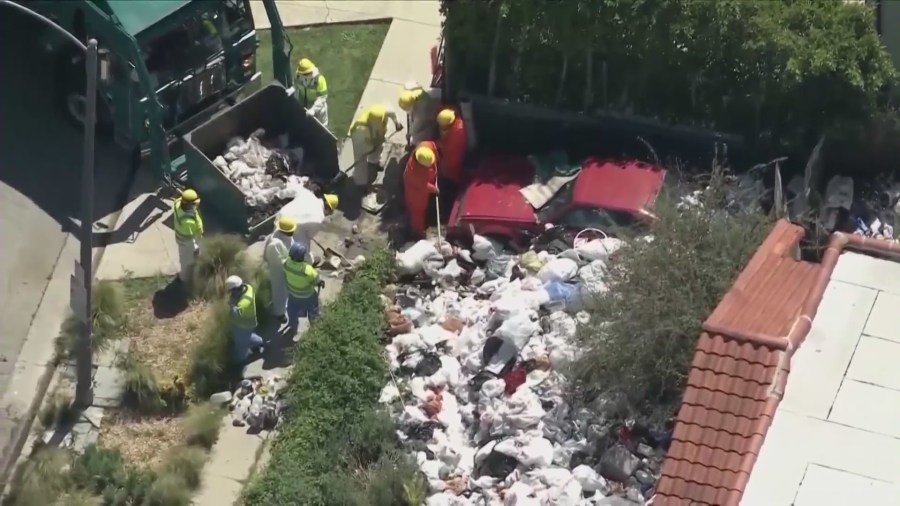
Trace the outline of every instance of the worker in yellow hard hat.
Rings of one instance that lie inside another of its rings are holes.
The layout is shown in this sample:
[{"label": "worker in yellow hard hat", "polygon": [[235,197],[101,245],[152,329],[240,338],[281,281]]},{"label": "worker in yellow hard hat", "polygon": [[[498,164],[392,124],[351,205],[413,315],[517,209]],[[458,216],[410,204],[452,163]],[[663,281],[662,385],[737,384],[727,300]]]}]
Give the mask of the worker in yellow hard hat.
[{"label": "worker in yellow hard hat", "polygon": [[267,237],[264,249],[264,258],[268,268],[271,287],[271,299],[272,303],[271,312],[276,321],[283,323],[286,321],[285,313],[287,298],[287,287],[283,269],[283,261],[287,258],[289,250],[293,242],[293,235],[297,228],[296,221],[291,216],[281,215],[276,218],[276,227],[272,234]]},{"label": "worker in yellow hard hat", "polygon": [[403,127],[394,111],[382,105],[373,105],[362,110],[351,125],[350,135],[353,148],[354,164],[352,177],[355,184],[360,187],[366,187],[371,183],[372,171],[380,169],[383,146],[385,142],[388,120],[392,121],[396,131],[401,131]]},{"label": "worker in yellow hard hat", "polygon": [[463,183],[464,176],[463,171],[464,160],[467,152],[467,142],[463,119],[453,109],[448,107],[441,110],[437,115],[436,119],[440,133],[437,143],[442,156],[439,168],[439,184],[442,190],[442,199],[448,200],[448,205],[441,209],[449,209],[455,199],[459,189]]},{"label": "worker in yellow hard hat", "polygon": [[431,196],[438,193],[437,182],[437,176],[438,154],[436,144],[432,141],[424,141],[417,145],[413,153],[409,158],[403,173],[403,186],[405,202],[409,221],[411,236],[416,237],[424,237],[427,220],[427,213]]},{"label": "worker in yellow hard hat", "polygon": [[323,194],[321,198],[323,203],[324,211],[326,215],[332,214],[337,208],[339,204],[339,197],[335,194]]},{"label": "worker in yellow hard hat", "polygon": [[173,226],[177,243],[180,267],[179,278],[183,283],[189,283],[191,279],[192,268],[199,252],[199,241],[203,234],[203,222],[199,210],[200,197],[194,189],[185,189],[178,198],[173,201]]},{"label": "worker in yellow hard hat", "polygon": [[298,99],[306,110],[308,116],[313,117],[323,125],[327,127],[328,123],[327,90],[327,84],[325,78],[311,60],[307,58],[302,58],[298,63],[295,78],[295,85]]},{"label": "worker in yellow hard hat", "polygon": [[410,146],[416,145],[423,140],[429,140],[435,138],[435,129],[434,118],[440,98],[440,89],[426,89],[415,82],[407,82],[400,93],[399,102],[400,108],[407,113],[407,141]]}]

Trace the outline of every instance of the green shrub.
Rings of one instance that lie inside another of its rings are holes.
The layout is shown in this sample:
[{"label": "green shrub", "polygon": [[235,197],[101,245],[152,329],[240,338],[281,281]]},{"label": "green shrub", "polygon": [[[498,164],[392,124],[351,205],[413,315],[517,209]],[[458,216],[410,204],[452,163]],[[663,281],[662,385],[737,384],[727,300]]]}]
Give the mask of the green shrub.
[{"label": "green shrub", "polygon": [[192,490],[198,489],[200,483],[202,470],[207,458],[207,453],[203,449],[194,447],[176,447],[169,452],[161,466],[160,472],[163,474],[169,474],[182,477],[187,485]]},{"label": "green shrub", "polygon": [[192,294],[206,300],[213,300],[224,295],[225,291],[224,286],[225,279],[231,275],[238,275],[249,281],[252,271],[249,267],[246,251],[246,246],[241,236],[228,234],[217,234],[204,237],[200,242],[200,251],[193,269],[191,288]]},{"label": "green shrub", "polygon": [[769,230],[770,221],[763,215],[742,212],[730,214],[717,209],[709,200],[721,198],[721,191],[707,193],[704,207],[680,209],[670,199],[661,199],[656,209],[659,220],[650,228],[655,240],[651,242],[637,240],[629,242],[608,261],[605,282],[610,290],[590,303],[591,322],[579,327],[578,339],[584,353],[574,368],[577,384],[590,394],[604,394],[626,399],[633,414],[660,420],[668,418],[679,401],[702,321],[709,315]]},{"label": "green shrub", "polygon": [[215,303],[211,308],[207,317],[203,336],[201,340],[192,351],[188,377],[191,388],[196,399],[206,399],[212,394],[225,389],[229,389],[231,380],[235,379],[238,374],[238,368],[232,361],[230,310],[226,302],[221,301]]},{"label": "green shrub", "polygon": [[110,487],[117,487],[125,481],[127,473],[122,455],[118,449],[101,448],[95,445],[88,445],[83,454],[76,458],[75,463],[72,467],[71,472],[72,479],[79,487],[98,494],[102,493]]},{"label": "green shrub", "polygon": [[191,499],[191,490],[184,477],[168,473],[158,474],[156,479],[150,487],[147,495],[143,504],[146,506],[186,506],[190,505]]},{"label": "green shrub", "polygon": [[103,502],[102,498],[93,495],[86,491],[74,491],[65,494],[56,500],[53,504],[53,506],[102,506]]},{"label": "green shrub", "polygon": [[7,503],[16,506],[28,506],[50,504],[72,488],[73,482],[69,470],[73,462],[71,454],[67,450],[58,448],[45,448],[38,451],[35,455],[25,462],[13,485]]},{"label": "green shrub", "polygon": [[[124,291],[119,283],[112,281],[101,281],[94,284],[91,295],[92,333],[92,344],[94,356],[111,347],[111,343],[121,338],[126,324],[126,308]],[[80,324],[74,315],[68,315],[62,324],[59,337],[56,342],[56,352],[57,360],[63,360],[71,355],[78,341],[78,337],[82,331]]]},{"label": "green shrub", "polygon": [[150,413],[156,412],[165,406],[162,396],[162,391],[157,379],[149,367],[138,359],[133,353],[129,353],[120,360],[119,366],[125,373],[124,404],[139,411]]},{"label": "green shrub", "polygon": [[153,470],[142,467],[132,467],[127,469],[123,481],[108,486],[103,490],[102,495],[105,505],[110,506],[127,506],[145,504],[145,499],[148,495],[151,487],[156,480],[157,476]]},{"label": "green shrub", "polygon": [[257,316],[260,327],[264,327],[270,323],[272,313],[271,308],[272,301],[271,286],[268,270],[265,264],[259,264],[254,272],[252,284],[255,290],[255,297]]},{"label": "green shrub", "polygon": [[[407,467],[396,466],[392,450],[397,444],[389,419],[377,411],[377,399],[388,372],[380,343],[383,309],[379,299],[380,289],[392,276],[393,257],[387,250],[377,250],[354,275],[345,280],[341,293],[335,301],[324,308],[321,317],[313,323],[298,344],[287,392],[290,409],[273,444],[271,461],[245,492],[244,502],[247,506],[278,504],[383,504],[366,501],[369,494],[393,498],[384,504],[403,504],[395,500],[403,495],[403,484],[413,479]],[[400,469],[396,478],[373,478],[395,468]],[[362,479],[370,472],[373,480]]]},{"label": "green shrub", "polygon": [[191,406],[184,418],[184,423],[186,439],[186,443],[192,445],[198,445],[208,449],[212,447],[217,440],[223,413],[220,408],[210,403],[205,403]]}]

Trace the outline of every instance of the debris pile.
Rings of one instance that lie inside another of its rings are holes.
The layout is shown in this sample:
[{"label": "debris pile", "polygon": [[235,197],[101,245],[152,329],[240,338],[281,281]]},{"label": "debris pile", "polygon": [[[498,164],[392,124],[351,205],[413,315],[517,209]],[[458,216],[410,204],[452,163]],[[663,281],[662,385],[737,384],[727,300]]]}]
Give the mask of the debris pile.
[{"label": "debris pile", "polygon": [[286,382],[277,375],[272,375],[265,378],[259,377],[244,379],[239,386],[233,393],[227,391],[214,394],[210,397],[211,402],[218,404],[227,404],[231,413],[232,425],[238,427],[249,426],[250,429],[257,431],[274,429],[285,409],[285,404],[281,397],[281,393],[285,391]]},{"label": "debris pile", "polygon": [[243,191],[247,205],[251,210],[250,224],[255,224],[274,214],[283,205],[294,197],[290,182],[298,180],[296,174],[303,163],[304,151],[302,147],[289,148],[287,135],[282,135],[263,142],[265,132],[261,129],[252,133],[246,140],[239,137],[233,138],[228,142],[226,152],[214,159],[212,163]]},{"label": "debris pile", "polygon": [[567,375],[580,353],[573,340],[577,325],[591,319],[581,308],[583,300],[606,290],[603,278],[606,261],[623,243],[615,238],[590,239],[557,255],[533,250],[517,257],[502,254],[488,239],[475,235],[471,251],[422,240],[397,256],[398,268],[410,281],[386,288],[386,319],[390,342],[385,346],[393,378],[382,390],[380,402],[390,407],[398,426],[398,437],[414,456],[430,487],[427,506],[474,505],[601,505],[639,503],[650,497],[671,432],[653,431],[632,421],[621,423],[620,407],[607,398],[587,402],[574,397],[567,387]]}]

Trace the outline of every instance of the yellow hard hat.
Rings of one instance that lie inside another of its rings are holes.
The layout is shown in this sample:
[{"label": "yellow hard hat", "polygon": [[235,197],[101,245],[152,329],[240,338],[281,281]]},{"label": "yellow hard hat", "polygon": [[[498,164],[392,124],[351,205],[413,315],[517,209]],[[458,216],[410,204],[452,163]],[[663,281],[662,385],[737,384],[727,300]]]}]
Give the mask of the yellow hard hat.
[{"label": "yellow hard hat", "polygon": [[415,151],[415,158],[418,163],[423,166],[430,166],[434,163],[435,159],[435,154],[433,150],[429,147],[425,146],[420,146]]},{"label": "yellow hard hat", "polygon": [[374,105],[369,108],[369,119],[375,121],[383,121],[386,115],[386,111],[384,107],[380,105]]},{"label": "yellow hard hat", "polygon": [[403,90],[400,95],[399,100],[399,105],[401,109],[407,112],[411,110],[415,102],[416,98],[415,94],[410,90]]},{"label": "yellow hard hat", "polygon": [[333,194],[323,194],[323,198],[326,205],[331,211],[337,208],[339,204],[339,199],[337,195]]},{"label": "yellow hard hat", "polygon": [[438,113],[437,118],[437,122],[440,128],[445,128],[449,127],[455,120],[456,118],[455,112],[451,109],[443,109]]},{"label": "yellow hard hat", "polygon": [[277,229],[282,232],[287,233],[292,233],[296,230],[297,226],[295,220],[289,216],[284,215],[279,218],[277,225]]},{"label": "yellow hard hat", "polygon": [[181,198],[183,202],[192,203],[199,202],[199,197],[196,191],[192,189],[185,189],[181,194]]},{"label": "yellow hard hat", "polygon": [[307,58],[303,58],[299,60],[297,67],[297,72],[302,73],[308,73],[312,71],[315,66],[311,60]]}]

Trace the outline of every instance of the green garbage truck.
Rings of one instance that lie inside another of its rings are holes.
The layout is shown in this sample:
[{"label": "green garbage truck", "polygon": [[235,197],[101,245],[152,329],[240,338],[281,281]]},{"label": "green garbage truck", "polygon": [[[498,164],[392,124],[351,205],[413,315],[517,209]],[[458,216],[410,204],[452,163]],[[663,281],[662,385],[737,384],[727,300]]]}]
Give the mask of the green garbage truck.
[{"label": "green garbage truck", "polygon": [[[260,87],[261,76],[256,57],[258,42],[249,0],[21,0],[21,4],[49,18],[83,42],[93,37],[98,41],[101,71],[98,104],[98,127],[110,133],[119,144],[132,152],[136,163],[146,160],[161,181],[175,183],[186,176],[181,149],[181,137],[222,110],[231,106]],[[85,116],[85,88],[84,53],[50,28],[40,35],[42,46],[53,54],[55,81],[54,99],[61,113],[77,124],[82,124]],[[262,0],[271,27],[274,77],[289,91],[292,85],[290,62],[291,45],[285,34],[274,0]]]}]

